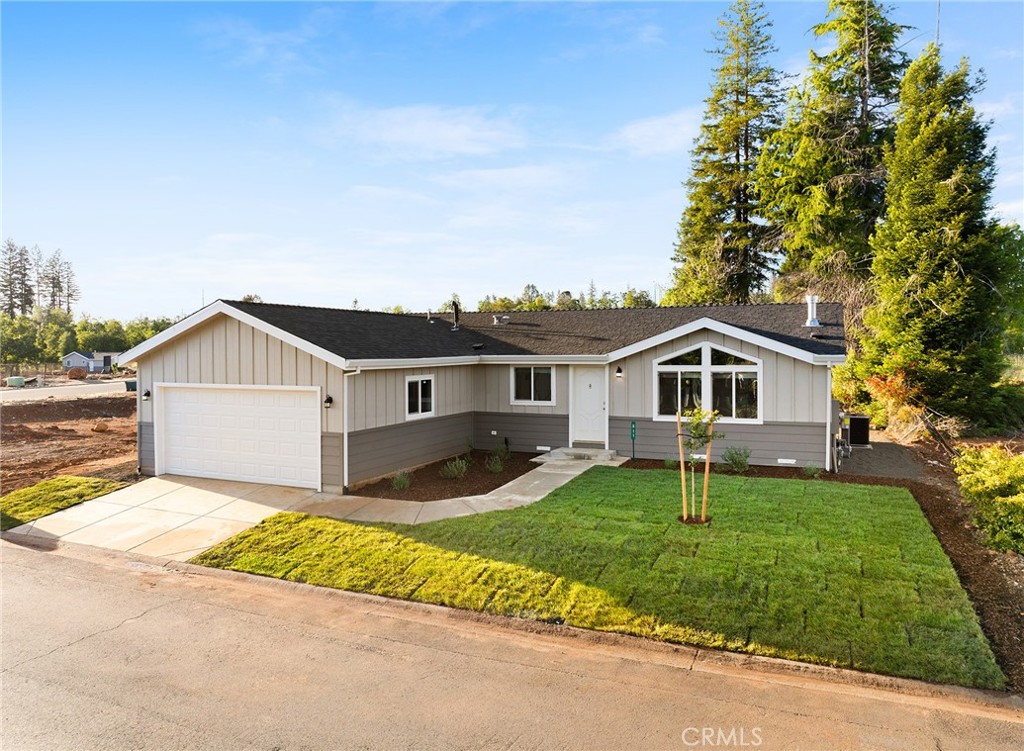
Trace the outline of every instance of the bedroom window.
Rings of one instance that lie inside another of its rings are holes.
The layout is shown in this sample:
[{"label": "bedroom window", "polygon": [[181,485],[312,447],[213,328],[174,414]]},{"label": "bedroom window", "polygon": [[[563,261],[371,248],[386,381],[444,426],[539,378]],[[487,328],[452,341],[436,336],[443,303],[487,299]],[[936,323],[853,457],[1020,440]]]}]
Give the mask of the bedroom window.
[{"label": "bedroom window", "polygon": [[434,412],[433,391],[434,376],[412,376],[406,378],[407,404],[407,418],[419,418],[433,416]]},{"label": "bedroom window", "polygon": [[759,384],[761,372],[761,361],[746,355],[705,343],[680,353],[670,355],[655,362],[655,375],[656,419],[673,419],[677,410],[684,412],[697,408],[717,411],[723,420],[759,422]]},{"label": "bedroom window", "polygon": [[512,396],[511,403],[516,404],[540,404],[549,405],[554,404],[554,389],[553,368],[549,366],[532,366],[528,367],[512,367]]}]

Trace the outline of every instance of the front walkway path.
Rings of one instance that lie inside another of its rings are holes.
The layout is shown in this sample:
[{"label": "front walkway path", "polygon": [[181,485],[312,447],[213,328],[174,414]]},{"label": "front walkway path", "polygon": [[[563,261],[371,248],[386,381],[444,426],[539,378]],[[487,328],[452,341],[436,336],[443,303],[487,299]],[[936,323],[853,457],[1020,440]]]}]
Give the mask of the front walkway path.
[{"label": "front walkway path", "polygon": [[546,461],[534,469],[488,494],[425,502],[370,498],[353,495],[341,496],[313,495],[290,510],[297,512],[349,521],[382,522],[416,524],[492,511],[512,509],[537,502],[554,490],[596,465],[617,466],[625,461],[624,456],[606,460],[574,459],[555,459]]}]

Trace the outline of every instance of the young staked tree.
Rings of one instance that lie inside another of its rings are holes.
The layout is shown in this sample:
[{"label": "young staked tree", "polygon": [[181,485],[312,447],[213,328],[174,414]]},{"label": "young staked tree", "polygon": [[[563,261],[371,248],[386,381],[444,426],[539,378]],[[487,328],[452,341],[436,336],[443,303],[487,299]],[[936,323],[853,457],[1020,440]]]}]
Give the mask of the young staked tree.
[{"label": "young staked tree", "polygon": [[771,23],[763,5],[755,0],[735,0],[719,22],[721,28],[714,36],[720,46],[712,52],[718,59],[701,129],[693,147],[691,176],[686,182],[688,204],[681,219],[674,259],[678,264],[672,286],[661,301],[664,306],[720,302],[745,302],[765,283],[772,265],[772,246],[753,176],[766,137],[778,126],[781,95],[781,75],[767,60],[776,50],[769,33]]},{"label": "young staked tree", "polygon": [[882,155],[894,136],[893,116],[907,59],[897,46],[903,28],[886,17],[887,8],[875,0],[829,0],[827,20],[813,28],[814,34],[832,47],[824,54],[810,53],[810,64],[804,82],[792,94],[784,125],[769,138],[757,172],[758,185],[773,222],[779,227],[784,258],[780,296],[800,296],[810,288],[835,299],[848,298],[847,284],[870,276],[872,254],[869,241],[884,207],[886,173]]},{"label": "young staked tree", "polygon": [[950,72],[943,72],[938,49],[931,45],[907,70],[901,89],[894,146],[887,156],[888,179],[885,215],[871,241],[874,257],[872,269],[877,302],[865,314],[864,357],[858,368],[864,376],[903,378],[911,394],[942,413],[984,420],[984,402],[1004,369],[1003,340],[1009,322],[1001,294],[1019,283],[1022,270],[1006,264],[1003,245],[1013,237],[988,217],[995,170],[995,156],[985,143],[989,125],[980,119],[971,102],[981,83],[972,80],[966,59]]}]

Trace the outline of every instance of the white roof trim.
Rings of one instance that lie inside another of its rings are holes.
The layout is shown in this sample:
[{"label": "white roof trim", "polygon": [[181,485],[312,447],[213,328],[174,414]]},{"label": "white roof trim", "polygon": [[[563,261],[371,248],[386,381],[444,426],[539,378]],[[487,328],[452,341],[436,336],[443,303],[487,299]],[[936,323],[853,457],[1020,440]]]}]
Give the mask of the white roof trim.
[{"label": "white roof trim", "polygon": [[440,357],[377,359],[353,359],[347,361],[347,369],[358,368],[364,370],[395,369],[404,368],[423,368],[478,364],[479,356],[451,356],[449,357]]},{"label": "white roof trim", "polygon": [[221,301],[217,300],[128,351],[121,354],[117,359],[118,365],[132,363],[153,350],[162,346],[218,315],[224,314],[267,334],[275,337],[305,352],[343,369],[348,368],[348,363],[345,359],[302,338],[287,332]]},{"label": "white roof trim", "polygon": [[707,317],[703,317],[696,320],[615,351],[609,353],[608,358],[610,362],[634,355],[659,345],[704,329],[711,330],[799,360],[813,364],[836,363],[845,362],[845,355],[817,355],[808,351]]},{"label": "white roof trim", "polygon": [[585,364],[606,364],[609,360],[607,355],[481,355],[480,362],[484,364],[505,365],[562,365]]}]

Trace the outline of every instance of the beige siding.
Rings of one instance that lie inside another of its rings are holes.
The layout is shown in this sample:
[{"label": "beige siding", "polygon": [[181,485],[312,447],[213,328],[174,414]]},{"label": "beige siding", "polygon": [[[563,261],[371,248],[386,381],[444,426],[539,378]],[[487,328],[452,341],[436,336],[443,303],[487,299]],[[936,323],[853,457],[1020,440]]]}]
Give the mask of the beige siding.
[{"label": "beige siding", "polygon": [[554,406],[540,405],[511,405],[511,371],[509,365],[481,365],[474,368],[475,396],[474,403],[476,412],[484,412],[518,414],[550,414],[567,415],[569,411],[569,366],[554,366],[555,402]]},{"label": "beige siding", "polygon": [[[320,385],[322,395],[331,394],[340,406],[342,394],[342,372],[334,366],[297,350],[292,346],[231,318],[219,316],[145,357],[139,362],[139,422],[153,422],[152,401],[141,402],[141,393],[159,382],[186,383],[221,383],[235,385]],[[342,409],[324,409],[322,426],[323,432],[342,433],[344,429]]]},{"label": "beige siding", "polygon": [[367,370],[348,378],[348,407],[351,412],[349,431],[360,431],[404,423],[409,421],[406,415],[406,378],[412,376],[420,377],[434,376],[434,417],[443,417],[473,411],[474,366],[454,366],[450,367],[420,368],[393,370]]},{"label": "beige siding", "polygon": [[[763,421],[768,422],[824,422],[826,418],[826,402],[825,397],[827,374],[825,366],[814,366],[787,356],[716,332],[704,331],[682,337],[611,364],[610,415],[617,416],[653,417],[654,403],[654,360],[706,341],[750,355],[762,361]],[[615,367],[623,367],[623,378],[614,377]]]}]

